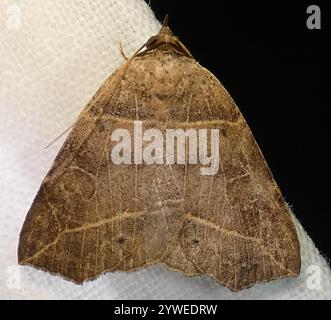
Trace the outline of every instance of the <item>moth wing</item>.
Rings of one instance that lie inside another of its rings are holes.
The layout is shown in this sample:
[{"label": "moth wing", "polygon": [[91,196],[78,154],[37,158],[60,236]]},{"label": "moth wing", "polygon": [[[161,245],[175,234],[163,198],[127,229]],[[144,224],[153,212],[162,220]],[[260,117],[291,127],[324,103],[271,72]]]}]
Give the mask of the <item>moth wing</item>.
[{"label": "moth wing", "polygon": [[[105,82],[82,112],[55,160],[52,167],[46,176],[30,208],[21,231],[18,250],[19,264],[30,265],[80,283],[88,279],[92,279],[107,271],[120,270],[130,271],[163,260],[165,256],[169,257],[169,248],[182,223],[178,213],[183,213],[183,200],[178,190],[173,188],[173,175],[171,167],[154,165],[142,166],[129,164],[115,165],[111,159],[111,151],[117,142],[112,142],[111,135],[116,129],[126,129],[133,136],[133,121],[131,109],[136,110],[137,96],[141,83],[134,78],[140,71],[138,62],[134,59],[121,68]],[[200,273],[192,262],[181,253],[181,263],[185,265],[188,273],[195,274]],[[127,105],[122,105],[124,95]]]},{"label": "moth wing", "polygon": [[[200,101],[205,99],[205,106],[208,106],[207,114],[208,120],[202,123],[198,121],[194,124],[197,130],[201,127],[216,128],[220,129],[220,159],[218,173],[212,176],[203,176],[196,165],[187,164],[185,202],[185,214],[180,243],[185,256],[192,261],[201,272],[208,274],[224,285],[234,290],[240,290],[249,287],[258,282],[264,282],[283,277],[299,275],[300,269],[300,247],[296,231],[288,207],[256,142],[246,122],[231,97],[215,77],[204,68],[196,66],[197,88],[191,88],[195,92],[201,91]],[[198,101],[191,101],[192,106],[200,106]],[[190,113],[197,112],[197,107]]]},{"label": "moth wing", "polygon": [[[85,223],[93,223],[89,216],[95,206],[90,200],[95,198],[96,192],[96,182],[97,160],[93,157],[101,157],[101,151],[98,145],[97,137],[100,130],[98,124],[103,113],[103,106],[108,103],[109,98],[117,89],[123,76],[127,72],[128,62],[106,80],[83,110],[70,132],[66,140],[55,159],[51,168],[44,179],[25,219],[20,235],[18,250],[18,260],[20,264],[27,264],[54,273],[60,273],[65,277],[78,282],[82,281],[86,274],[93,273],[94,267],[90,256],[84,263],[84,256],[85,250],[81,244],[88,241],[89,236],[85,229]],[[96,241],[93,246],[97,247]]]}]

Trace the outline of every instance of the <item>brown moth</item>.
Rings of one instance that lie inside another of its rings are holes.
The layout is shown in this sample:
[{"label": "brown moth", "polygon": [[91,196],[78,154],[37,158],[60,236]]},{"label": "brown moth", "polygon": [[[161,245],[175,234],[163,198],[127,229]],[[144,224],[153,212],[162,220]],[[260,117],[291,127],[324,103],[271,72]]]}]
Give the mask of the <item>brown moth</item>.
[{"label": "brown moth", "polygon": [[[300,271],[300,246],[289,209],[247,124],[231,97],[214,75],[197,63],[188,50],[172,33],[165,22],[158,35],[151,37],[138,52],[107,79],[83,110],[58,154],[50,170],[44,179],[29,211],[21,231],[18,252],[19,264],[30,265],[79,283],[114,270],[131,271],[161,262],[171,270],[180,271],[189,276],[207,274],[234,291],[249,287],[257,283],[290,276],[297,276]],[[218,128],[220,132],[219,147],[219,169],[215,175],[200,175],[201,164],[190,164],[185,158],[185,164],[152,164],[140,163],[116,165],[112,163],[110,153],[116,143],[110,137],[115,128],[124,128],[134,134],[133,122],[137,120],[142,121],[144,128],[158,128],[163,132],[168,128]]]}]

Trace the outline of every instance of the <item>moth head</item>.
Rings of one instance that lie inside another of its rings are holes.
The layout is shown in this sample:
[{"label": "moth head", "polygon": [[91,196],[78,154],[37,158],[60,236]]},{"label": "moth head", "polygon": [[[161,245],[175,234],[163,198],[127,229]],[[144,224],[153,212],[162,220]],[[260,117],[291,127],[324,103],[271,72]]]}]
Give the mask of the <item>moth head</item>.
[{"label": "moth head", "polygon": [[149,38],[145,45],[146,47],[146,51],[159,48],[160,49],[168,49],[170,48],[176,51],[176,52],[189,57],[193,57],[189,51],[172,32],[168,25],[168,15],[166,15],[162,26],[158,34]]}]

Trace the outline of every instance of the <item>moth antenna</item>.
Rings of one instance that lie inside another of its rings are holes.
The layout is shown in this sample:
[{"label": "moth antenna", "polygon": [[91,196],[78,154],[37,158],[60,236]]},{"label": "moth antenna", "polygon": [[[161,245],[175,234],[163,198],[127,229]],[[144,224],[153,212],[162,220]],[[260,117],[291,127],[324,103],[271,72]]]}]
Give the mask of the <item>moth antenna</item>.
[{"label": "moth antenna", "polygon": [[71,125],[63,132],[57,137],[52,141],[45,147],[43,148],[46,149],[52,145],[53,144],[59,139],[66,133],[75,125],[73,124]]},{"label": "moth antenna", "polygon": [[[168,27],[168,24],[169,18],[168,14],[166,14],[164,20],[163,19],[163,24],[161,29]],[[133,55],[130,59],[133,59],[148,43],[148,41],[146,41]]]},{"label": "moth antenna", "polygon": [[120,52],[123,57],[125,60],[129,60],[129,59],[125,54],[123,50],[123,48],[120,40],[119,42],[119,46]]},{"label": "moth antenna", "polygon": [[147,45],[148,41],[147,41],[137,50],[136,51],[133,55],[129,60],[132,60],[143,48]]}]

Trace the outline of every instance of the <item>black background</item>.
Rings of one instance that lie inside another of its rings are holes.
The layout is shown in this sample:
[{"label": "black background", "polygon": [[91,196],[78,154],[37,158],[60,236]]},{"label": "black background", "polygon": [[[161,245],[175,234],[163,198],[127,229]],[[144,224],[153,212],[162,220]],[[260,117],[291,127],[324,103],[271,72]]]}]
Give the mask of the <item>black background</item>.
[{"label": "black background", "polygon": [[[148,2],[160,21],[169,13],[169,25],[172,30],[188,48],[197,61],[217,76],[235,100],[251,129],[262,151],[287,202],[291,205],[296,216],[324,256],[331,258],[330,231],[330,159],[329,155],[331,115],[327,96],[329,88],[329,76],[326,70],[329,58],[328,44],[331,40],[330,33],[330,11],[324,2],[318,1],[290,1],[214,1],[162,1],[152,0]],[[308,6],[314,4],[319,5],[321,9],[321,30],[309,30],[306,25]]]}]

